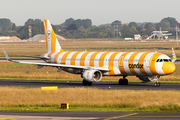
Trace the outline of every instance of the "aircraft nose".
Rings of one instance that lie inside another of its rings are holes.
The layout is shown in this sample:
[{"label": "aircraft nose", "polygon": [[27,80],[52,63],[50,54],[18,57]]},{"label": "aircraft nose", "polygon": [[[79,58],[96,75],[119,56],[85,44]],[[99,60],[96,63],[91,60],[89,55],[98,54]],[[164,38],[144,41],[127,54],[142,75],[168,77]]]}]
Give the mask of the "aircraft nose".
[{"label": "aircraft nose", "polygon": [[174,64],[175,63],[169,62],[164,62],[162,68],[165,74],[170,74],[174,72],[176,68]]}]

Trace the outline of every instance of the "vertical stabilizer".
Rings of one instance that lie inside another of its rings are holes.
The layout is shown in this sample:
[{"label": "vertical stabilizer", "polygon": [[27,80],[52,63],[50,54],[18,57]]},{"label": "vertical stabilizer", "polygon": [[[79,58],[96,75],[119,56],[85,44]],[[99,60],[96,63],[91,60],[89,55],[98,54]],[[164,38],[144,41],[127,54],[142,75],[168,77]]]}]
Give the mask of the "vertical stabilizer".
[{"label": "vertical stabilizer", "polygon": [[44,20],[44,28],[45,32],[46,44],[47,51],[48,53],[63,52],[63,50],[60,45],[57,38],[56,37],[56,36],[52,27],[49,20]]},{"label": "vertical stabilizer", "polygon": [[174,48],[172,46],[172,53],[173,57],[172,62],[174,63],[176,60],[176,55],[174,51]]}]

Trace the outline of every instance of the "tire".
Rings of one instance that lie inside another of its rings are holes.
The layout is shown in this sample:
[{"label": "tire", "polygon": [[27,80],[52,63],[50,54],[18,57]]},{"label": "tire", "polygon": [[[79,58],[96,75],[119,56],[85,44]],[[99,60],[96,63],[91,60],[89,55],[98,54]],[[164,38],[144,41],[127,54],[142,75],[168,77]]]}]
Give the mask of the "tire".
[{"label": "tire", "polygon": [[85,80],[84,79],[82,83],[84,87],[85,86],[91,86],[92,84],[92,82],[89,82]]},{"label": "tire", "polygon": [[124,85],[128,85],[128,80],[126,79],[124,79]]},{"label": "tire", "polygon": [[88,86],[91,86],[92,84],[92,82],[90,82],[86,81],[88,82]]},{"label": "tire", "polygon": [[87,86],[87,81],[85,80],[82,81],[83,86]]},{"label": "tire", "polygon": [[156,81],[155,86],[156,87],[160,87],[160,83],[159,82],[157,83]]},{"label": "tire", "polygon": [[124,83],[123,79],[119,79],[119,85],[124,85]]}]

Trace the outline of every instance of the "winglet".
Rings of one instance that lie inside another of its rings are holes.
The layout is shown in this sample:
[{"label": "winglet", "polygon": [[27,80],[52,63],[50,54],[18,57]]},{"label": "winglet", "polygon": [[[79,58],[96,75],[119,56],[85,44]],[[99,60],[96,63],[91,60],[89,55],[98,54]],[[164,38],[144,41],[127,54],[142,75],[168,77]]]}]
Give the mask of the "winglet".
[{"label": "winglet", "polygon": [[12,61],[9,57],[4,48],[3,49],[3,50],[7,60],[10,61]]},{"label": "winglet", "polygon": [[174,51],[174,48],[172,46],[172,53],[173,57],[172,62],[174,63],[176,60],[176,55]]}]

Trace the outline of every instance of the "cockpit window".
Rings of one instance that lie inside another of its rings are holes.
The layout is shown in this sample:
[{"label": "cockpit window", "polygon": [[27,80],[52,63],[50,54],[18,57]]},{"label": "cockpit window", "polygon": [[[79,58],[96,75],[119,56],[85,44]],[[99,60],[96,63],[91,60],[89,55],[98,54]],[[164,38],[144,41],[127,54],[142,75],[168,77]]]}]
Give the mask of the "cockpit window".
[{"label": "cockpit window", "polygon": [[171,59],[157,59],[156,63],[157,62],[172,62]]},{"label": "cockpit window", "polygon": [[168,59],[164,59],[163,58],[164,62],[169,62]]}]

